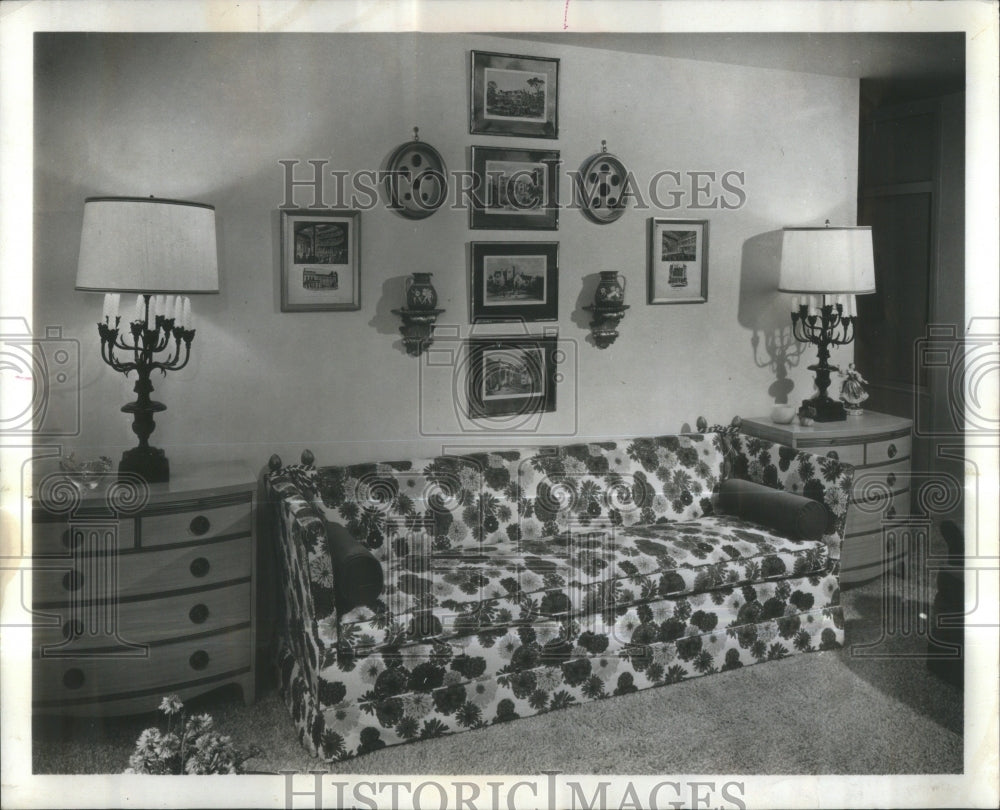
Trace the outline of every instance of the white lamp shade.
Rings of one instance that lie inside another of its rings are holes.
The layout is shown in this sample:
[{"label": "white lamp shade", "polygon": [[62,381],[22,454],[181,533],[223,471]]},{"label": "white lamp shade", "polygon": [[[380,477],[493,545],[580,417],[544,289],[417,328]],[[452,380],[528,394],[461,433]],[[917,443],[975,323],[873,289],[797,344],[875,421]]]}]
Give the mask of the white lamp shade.
[{"label": "white lamp shade", "polygon": [[816,294],[863,294],[876,292],[871,228],[867,226],[853,227],[784,228],[783,233],[778,289],[782,292]]},{"label": "white lamp shade", "polygon": [[86,199],[76,283],[77,290],[149,293],[218,293],[218,269],[214,207],[198,203],[152,198],[103,197]]}]

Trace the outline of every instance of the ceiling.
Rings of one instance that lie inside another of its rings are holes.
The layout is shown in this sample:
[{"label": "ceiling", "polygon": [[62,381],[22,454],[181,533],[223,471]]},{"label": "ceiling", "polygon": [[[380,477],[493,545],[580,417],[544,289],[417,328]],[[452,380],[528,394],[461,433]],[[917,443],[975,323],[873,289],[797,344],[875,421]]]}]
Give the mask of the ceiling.
[{"label": "ceiling", "polygon": [[852,33],[635,33],[609,32],[605,33],[515,33],[509,37],[530,41],[565,44],[631,53],[726,63],[750,67],[769,68],[861,79],[957,79],[965,75],[965,32],[880,33],[876,32]]}]

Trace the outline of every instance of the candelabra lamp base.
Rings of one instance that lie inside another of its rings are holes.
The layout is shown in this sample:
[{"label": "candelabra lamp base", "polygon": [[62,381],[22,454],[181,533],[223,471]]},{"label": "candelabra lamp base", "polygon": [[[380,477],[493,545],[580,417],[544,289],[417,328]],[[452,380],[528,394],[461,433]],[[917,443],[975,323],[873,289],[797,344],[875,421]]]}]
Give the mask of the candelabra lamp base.
[{"label": "candelabra lamp base", "polygon": [[803,407],[811,407],[815,412],[814,420],[817,422],[829,422],[842,421],[846,420],[847,415],[843,403],[832,399],[828,397],[817,397],[802,402]]},{"label": "candelabra lamp base", "polygon": [[128,473],[135,473],[148,483],[157,483],[169,481],[170,475],[169,462],[163,449],[149,446],[144,447],[140,446],[124,452],[119,467],[119,474]]},{"label": "candelabra lamp base", "polygon": [[140,439],[140,445],[125,452],[119,465],[119,473],[135,473],[149,483],[169,482],[169,462],[163,450],[149,445],[148,440],[155,427],[153,414],[166,410],[166,405],[160,402],[149,400],[148,395],[152,388],[147,378],[141,378],[137,381],[135,389],[139,396],[138,400],[122,406],[121,412],[133,414],[132,430]]}]

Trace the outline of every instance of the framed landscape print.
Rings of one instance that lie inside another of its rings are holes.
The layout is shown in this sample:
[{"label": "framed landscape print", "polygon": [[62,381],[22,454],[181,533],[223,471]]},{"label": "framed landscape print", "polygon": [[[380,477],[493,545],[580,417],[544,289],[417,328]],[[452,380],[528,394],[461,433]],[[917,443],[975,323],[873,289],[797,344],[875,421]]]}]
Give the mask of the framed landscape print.
[{"label": "framed landscape print", "polygon": [[557,337],[536,337],[535,336],[471,337],[468,343],[468,397],[470,417],[491,417],[505,415],[522,415],[554,411],[556,406],[555,359]]},{"label": "framed landscape print", "polygon": [[281,311],[359,310],[360,306],[359,256],[360,252],[360,213],[356,211],[319,211],[298,209],[281,211]]},{"label": "framed landscape print", "polygon": [[558,319],[558,242],[474,242],[471,246],[472,290],[471,322],[516,320],[529,321],[553,321]]},{"label": "framed landscape print", "polygon": [[470,121],[470,134],[505,135],[556,139],[558,135],[558,59],[472,51]]},{"label": "framed landscape print", "polygon": [[557,230],[558,226],[558,176],[559,152],[554,150],[531,150],[472,146],[472,168],[475,178],[474,192],[470,214],[470,228],[477,229]]},{"label": "framed landscape print", "polygon": [[707,220],[681,220],[649,218],[649,261],[647,291],[649,304],[702,303],[707,302],[708,286],[708,246],[709,224]]}]

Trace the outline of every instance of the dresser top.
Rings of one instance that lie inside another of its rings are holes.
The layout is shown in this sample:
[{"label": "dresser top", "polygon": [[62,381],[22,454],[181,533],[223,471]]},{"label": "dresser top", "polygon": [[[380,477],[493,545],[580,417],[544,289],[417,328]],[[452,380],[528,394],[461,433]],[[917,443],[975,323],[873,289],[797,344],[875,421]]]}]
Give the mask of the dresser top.
[{"label": "dresser top", "polygon": [[[250,491],[256,487],[256,474],[245,462],[223,461],[208,461],[195,463],[171,465],[171,479],[167,482],[149,484],[147,503],[151,505],[164,502],[216,496]],[[55,489],[70,487],[64,494],[68,494],[74,490],[79,493],[81,505],[96,506],[106,503],[111,489],[118,480],[116,468],[100,477],[95,488],[75,487],[70,483],[71,476],[60,469],[58,457],[35,460],[32,470],[32,498],[35,508],[46,508],[46,504],[58,503],[60,496]],[[118,496],[128,498],[119,489]]]},{"label": "dresser top", "polygon": [[825,423],[817,422],[807,427],[800,425],[797,417],[790,424],[776,424],[768,415],[743,419],[741,425],[759,429],[763,432],[777,432],[803,440],[814,439],[819,440],[840,438],[848,435],[859,438],[901,431],[909,431],[912,427],[911,419],[868,411],[858,416],[848,416],[846,420]]}]

